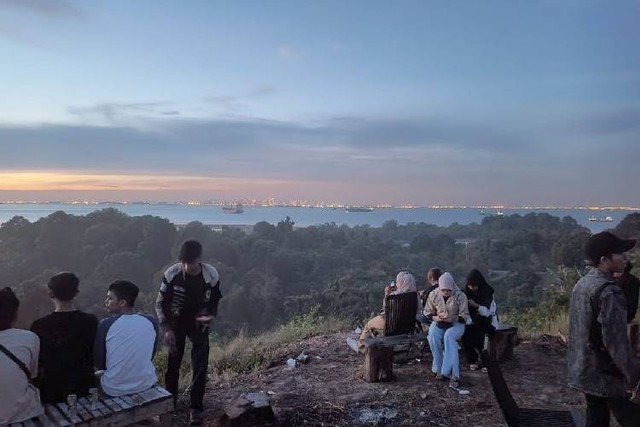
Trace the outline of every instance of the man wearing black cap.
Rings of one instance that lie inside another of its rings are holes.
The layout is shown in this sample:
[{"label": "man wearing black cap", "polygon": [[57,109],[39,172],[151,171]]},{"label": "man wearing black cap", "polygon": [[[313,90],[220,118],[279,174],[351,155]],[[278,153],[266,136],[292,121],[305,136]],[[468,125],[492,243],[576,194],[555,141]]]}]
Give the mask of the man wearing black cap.
[{"label": "man wearing black cap", "polygon": [[608,232],[603,232],[591,236],[586,245],[586,254],[593,267],[586,275],[577,282],[572,293],[569,317],[569,341],[567,355],[569,385],[585,393],[587,408],[587,427],[609,427],[610,410],[622,427],[640,426],[640,406],[634,404],[629,401],[627,391],[636,385],[640,379],[640,360],[633,354],[627,335],[627,312],[626,301],[621,288],[613,280],[613,273],[623,271],[626,258],[624,254],[635,246],[635,240],[623,240]]},{"label": "man wearing black cap", "polygon": [[179,372],[184,352],[185,343],[187,336],[192,343],[191,359],[192,373],[190,412],[190,425],[197,425],[201,423],[201,415],[203,408],[203,400],[207,376],[209,349],[209,324],[216,315],[219,301],[222,297],[218,272],[213,266],[200,262],[202,254],[202,245],[194,239],[183,243],[180,249],[179,262],[168,268],[165,272],[156,303],[156,311],[164,338],[164,343],[169,349],[169,354],[165,382],[168,391],[177,396],[178,390]]}]

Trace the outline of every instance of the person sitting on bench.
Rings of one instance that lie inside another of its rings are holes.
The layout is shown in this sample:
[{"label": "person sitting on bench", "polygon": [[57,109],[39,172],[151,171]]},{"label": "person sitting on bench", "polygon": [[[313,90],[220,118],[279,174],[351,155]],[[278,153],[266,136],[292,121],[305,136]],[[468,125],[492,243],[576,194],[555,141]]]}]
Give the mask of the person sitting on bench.
[{"label": "person sitting on bench", "polygon": [[360,336],[358,343],[358,349],[362,354],[365,348],[364,339],[368,338],[373,335],[383,335],[385,323],[384,310],[387,295],[394,295],[412,292],[416,293],[416,298],[418,301],[418,311],[416,314],[416,320],[419,320],[421,304],[417,293],[416,282],[413,275],[405,271],[401,271],[397,276],[395,282],[389,285],[384,288],[385,300],[383,300],[383,306],[380,314],[367,322]]},{"label": "person sitting on bench", "polygon": [[465,324],[470,320],[466,295],[458,289],[452,276],[449,272],[445,272],[439,279],[439,287],[429,295],[424,311],[424,315],[432,319],[428,334],[428,342],[433,356],[432,371],[436,379],[450,378],[450,386],[454,388],[458,387],[460,376],[460,371],[457,341],[461,338],[464,332]]},{"label": "person sitting on bench", "polygon": [[105,302],[106,308],[112,316],[102,320],[98,327],[94,352],[96,369],[104,370],[100,383],[101,390],[108,396],[119,396],[137,393],[147,390],[156,384],[157,378],[152,359],[155,352],[158,329],[157,321],[152,316],[134,313],[134,304],[139,292],[138,287],[131,282],[120,280],[110,285]]},{"label": "person sitting on bench", "polygon": [[492,336],[496,329],[497,325],[497,321],[495,316],[494,289],[489,285],[480,271],[474,268],[467,276],[465,289],[463,291],[467,297],[468,301],[469,311],[472,323],[465,326],[465,330],[462,340],[463,347],[467,360],[470,365],[470,370],[477,370],[479,366],[478,362],[480,354],[484,347],[484,340],[487,335]]},{"label": "person sitting on bench", "polygon": [[75,274],[68,272],[63,272],[55,275],[48,281],[49,295],[55,306],[55,312],[37,320],[32,324],[31,329],[40,339],[41,345],[39,363],[38,385],[43,403],[66,402],[68,395],[74,394],[79,397],[88,395],[91,388],[95,387],[94,363],[93,350],[98,320],[95,315],[81,312],[74,307],[73,300],[78,293],[79,279]]},{"label": "person sitting on bench", "polygon": [[40,346],[40,341],[34,332],[12,328],[16,323],[19,305],[19,300],[9,287],[0,290],[0,425],[4,425],[28,420],[43,414],[43,408],[41,404],[38,389],[31,384],[30,380],[35,377],[38,371],[38,358]]}]

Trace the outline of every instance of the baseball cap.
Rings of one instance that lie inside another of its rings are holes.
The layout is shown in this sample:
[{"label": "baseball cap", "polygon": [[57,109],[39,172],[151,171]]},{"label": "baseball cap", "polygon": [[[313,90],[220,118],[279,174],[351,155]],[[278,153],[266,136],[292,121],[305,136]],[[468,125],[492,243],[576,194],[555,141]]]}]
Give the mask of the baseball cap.
[{"label": "baseball cap", "polygon": [[630,250],[636,245],[636,240],[632,239],[630,240],[622,239],[607,231],[604,231],[591,236],[587,242],[585,251],[588,258],[593,261],[599,260],[603,256],[607,256],[613,254],[621,254]]}]

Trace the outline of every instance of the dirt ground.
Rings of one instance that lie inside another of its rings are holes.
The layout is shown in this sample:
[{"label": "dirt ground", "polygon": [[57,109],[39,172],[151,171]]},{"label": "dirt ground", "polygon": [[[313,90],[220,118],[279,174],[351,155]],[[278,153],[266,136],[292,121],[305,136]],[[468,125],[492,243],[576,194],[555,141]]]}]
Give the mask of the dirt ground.
[{"label": "dirt ground", "polygon": [[[428,350],[421,351],[414,348],[407,357],[397,356],[393,373],[398,377],[395,381],[371,384],[361,380],[363,356],[354,353],[346,344],[347,333],[314,337],[290,346],[288,354],[294,358],[303,351],[311,357],[310,363],[293,367],[286,366],[286,359],[264,371],[245,374],[228,381],[220,379],[210,381],[205,399],[207,425],[217,419],[222,413],[225,404],[250,391],[268,391],[279,426],[347,426],[370,425],[402,426],[506,426],[496,402],[486,373],[470,370],[462,357],[462,375],[460,387],[469,391],[469,395],[460,395],[445,382],[435,380],[430,374],[431,356]],[[555,337],[545,336],[531,341],[523,341],[515,350],[514,359],[502,365],[504,376],[519,406],[552,409],[562,409],[583,405],[583,396],[566,386],[565,349]],[[173,425],[183,425],[186,416],[187,396],[181,396]]]}]

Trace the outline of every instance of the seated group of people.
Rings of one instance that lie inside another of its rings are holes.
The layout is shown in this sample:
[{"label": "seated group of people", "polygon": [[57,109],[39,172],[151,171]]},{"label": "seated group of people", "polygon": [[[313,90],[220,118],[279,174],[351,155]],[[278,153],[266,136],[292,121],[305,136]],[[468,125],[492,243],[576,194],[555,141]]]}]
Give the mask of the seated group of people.
[{"label": "seated group of people", "polygon": [[139,290],[133,283],[121,280],[112,283],[108,289],[104,305],[111,316],[99,322],[96,316],[74,309],[73,299],[78,295],[79,280],[76,274],[65,272],[54,275],[48,282],[49,295],[55,304],[54,312],[33,322],[30,331],[14,328],[18,316],[19,300],[10,287],[0,290],[0,352],[0,397],[0,425],[23,421],[43,414],[42,403],[66,402],[68,395],[87,396],[91,388],[98,388],[102,395],[119,396],[141,392],[155,385],[158,380],[152,360],[156,348],[158,325],[154,317],[134,313],[134,306]]},{"label": "seated group of people", "polygon": [[431,268],[427,274],[428,290],[418,291],[414,276],[404,271],[398,273],[395,282],[385,288],[385,300],[381,313],[369,321],[363,329],[358,344],[359,351],[364,351],[364,340],[372,335],[382,334],[384,330],[384,307],[386,296],[414,292],[418,300],[416,320],[429,325],[427,340],[433,356],[432,371],[436,379],[449,379],[452,387],[457,388],[460,377],[460,367],[458,353],[458,343],[460,339],[471,370],[477,370],[479,366],[479,356],[484,346],[485,337],[492,334],[498,326],[495,301],[493,297],[494,291],[479,270],[474,269],[467,276],[464,291],[458,288],[452,275],[448,272],[442,273],[438,268]]}]

